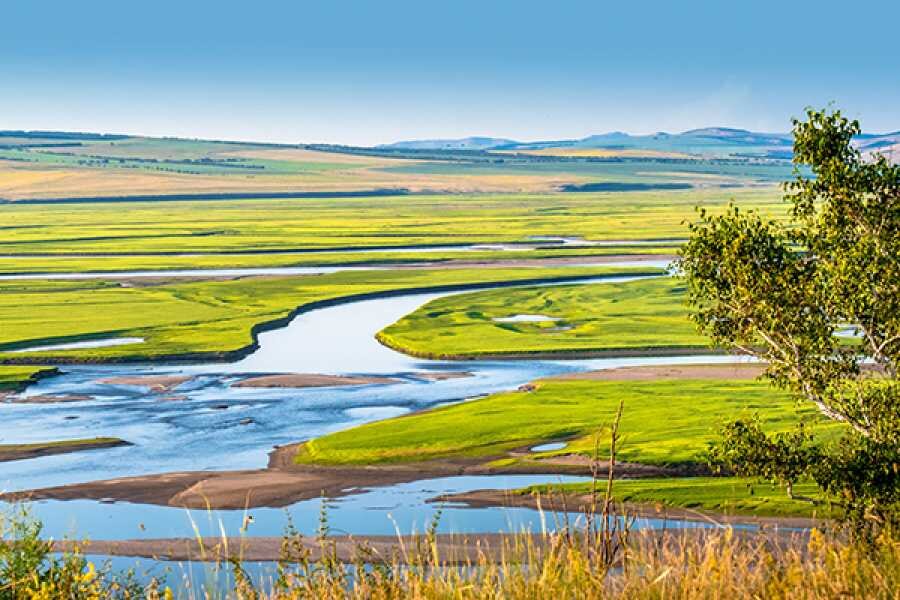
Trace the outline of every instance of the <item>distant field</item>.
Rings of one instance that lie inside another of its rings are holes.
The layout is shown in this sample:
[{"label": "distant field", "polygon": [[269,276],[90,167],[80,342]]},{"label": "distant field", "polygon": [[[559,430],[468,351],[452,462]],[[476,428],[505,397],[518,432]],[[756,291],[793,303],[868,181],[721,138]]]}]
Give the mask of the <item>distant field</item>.
[{"label": "distant field", "polygon": [[3,206],[4,222],[0,227],[0,254],[107,252],[128,253],[246,251],[310,248],[342,248],[527,241],[533,236],[578,236],[593,240],[660,240],[686,237],[686,221],[696,218],[695,205],[721,211],[731,200],[744,207],[755,207],[776,218],[786,214],[786,206],[775,189],[713,189],[655,192],[548,194],[414,196],[398,198],[352,198],[212,201],[204,202],[136,202],[125,205],[101,203]]},{"label": "distant field", "polygon": [[7,134],[0,137],[0,199],[19,199],[241,192],[326,192],[402,188],[414,192],[491,193],[552,192],[566,185],[605,182],[628,183],[685,182],[701,186],[742,186],[781,181],[791,173],[785,161],[710,160],[665,150],[645,149],[618,150],[569,148],[516,151],[516,155],[432,151],[424,154],[332,147],[309,148],[294,146],[118,136],[49,136],[27,137]]},{"label": "distant field", "polygon": [[[379,340],[391,347],[412,355],[434,358],[451,358],[542,353],[572,353],[594,351],[677,350],[709,348],[708,340],[697,333],[695,327],[688,319],[682,282],[672,277],[640,281],[486,291],[451,296],[434,300],[378,333]],[[526,319],[547,318],[547,320],[515,321],[522,314]]]},{"label": "distant field", "polygon": [[[339,297],[393,290],[473,283],[570,277],[628,271],[614,268],[499,268],[484,269],[342,272],[329,275],[248,278],[220,281],[170,282],[149,281],[113,282],[100,280],[78,281],[0,281],[0,360],[41,360],[48,355],[61,359],[80,360],[142,359],[165,356],[203,353],[207,357],[221,356],[245,347],[252,342],[251,330],[256,325],[284,318],[300,305]],[[26,353],[8,352],[24,346],[41,346],[107,338],[141,338],[145,342],[113,347]]]}]

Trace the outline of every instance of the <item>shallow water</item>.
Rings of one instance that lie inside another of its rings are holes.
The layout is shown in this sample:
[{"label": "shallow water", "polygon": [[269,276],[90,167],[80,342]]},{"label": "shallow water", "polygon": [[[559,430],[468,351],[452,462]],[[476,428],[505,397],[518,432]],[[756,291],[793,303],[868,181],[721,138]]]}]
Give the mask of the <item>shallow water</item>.
[{"label": "shallow water", "polygon": [[[143,539],[205,536],[240,535],[242,526],[252,519],[246,530],[246,536],[279,536],[284,533],[288,514],[300,534],[313,535],[318,532],[323,505],[330,534],[385,535],[424,533],[437,516],[439,533],[519,532],[523,531],[538,532],[557,529],[557,515],[524,508],[468,508],[457,504],[432,502],[437,496],[481,489],[512,489],[548,483],[570,483],[588,481],[585,477],[542,475],[491,475],[436,478],[376,488],[334,499],[315,499],[299,502],[287,508],[261,508],[245,510],[196,510],[125,503],[101,504],[91,501],[40,501],[32,504],[34,514],[43,520],[46,534],[55,537],[88,537],[92,539]],[[635,522],[635,528],[669,528],[710,526],[704,522],[642,518]]]},{"label": "shallow water", "polygon": [[[658,357],[575,360],[482,361],[451,362],[416,359],[390,350],[373,339],[377,331],[430,300],[449,293],[433,293],[366,300],[301,313],[284,328],[259,335],[260,350],[231,364],[86,366],[62,367],[66,374],[37,382],[25,395],[87,394],[92,400],[61,404],[0,404],[0,443],[13,443],[114,435],[135,445],[0,463],[0,489],[20,490],[126,476],[184,470],[226,470],[263,467],[273,446],[299,441],[380,418],[509,389],[538,378],[574,371],[637,365],[733,362],[729,356]],[[74,524],[79,535],[110,538],[135,537],[139,522],[148,527],[148,537],[185,531],[186,513],[180,509],[87,501],[59,502],[36,502],[37,514],[48,522],[48,533],[58,534]],[[435,480],[389,487],[335,501],[330,512],[336,528],[355,533],[395,532],[383,517],[389,511],[406,534],[411,526],[424,526],[434,508],[421,504],[424,497],[445,491]],[[392,375],[398,383],[306,389],[232,388],[231,384],[250,374],[275,372]],[[528,509],[449,509],[442,525],[444,531],[494,531],[514,516],[533,524],[535,512]],[[108,376],[191,375],[192,379],[167,393],[153,393],[140,386],[99,384]],[[258,535],[279,534],[284,525],[284,511],[254,510]],[[431,382],[414,376],[427,371],[467,371],[472,376]],[[319,502],[294,504],[299,520],[318,513]],[[453,478],[445,485],[484,487],[487,482],[477,478]],[[241,511],[216,511],[217,517],[233,524]],[[510,480],[490,479],[492,486],[507,487]],[[604,283],[632,279],[619,277],[600,280]],[[532,481],[555,481],[550,475]]]}]

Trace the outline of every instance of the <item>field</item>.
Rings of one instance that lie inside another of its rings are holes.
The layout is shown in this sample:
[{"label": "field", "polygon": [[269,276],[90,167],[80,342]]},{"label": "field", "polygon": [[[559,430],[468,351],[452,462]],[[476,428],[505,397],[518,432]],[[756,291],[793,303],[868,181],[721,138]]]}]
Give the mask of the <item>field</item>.
[{"label": "field", "polygon": [[[654,280],[478,292],[436,299],[378,333],[378,339],[387,346],[412,355],[434,358],[470,358],[487,355],[491,356],[590,352],[595,351],[617,352],[638,350],[681,351],[709,349],[709,342],[697,333],[687,314],[683,285],[678,279],[663,278]],[[510,322],[519,315],[551,320]]]},{"label": "field", "polygon": [[756,207],[775,218],[785,215],[787,207],[773,189],[768,188],[744,190],[718,189],[660,192],[418,196],[395,198],[355,198],[252,200],[183,202],[85,203],[45,205],[4,205],[5,224],[0,231],[0,254],[171,253],[361,248],[476,243],[528,242],[534,236],[578,236],[591,240],[668,240],[686,237],[685,221],[694,218],[695,206],[705,206],[712,211],[723,210],[731,200],[744,207]]},{"label": "field", "polygon": [[146,195],[297,192],[320,193],[403,189],[411,192],[494,193],[552,192],[564,186],[600,182],[652,184],[678,182],[697,187],[751,185],[780,181],[790,174],[789,164],[784,160],[710,159],[665,151],[646,150],[565,152],[532,155],[527,151],[512,155],[477,152],[387,150],[325,146],[280,145],[118,136],[29,134],[0,131],[0,198],[14,200]]},{"label": "field", "polygon": [[[628,269],[567,267],[555,269],[538,268],[381,271],[340,272],[335,274],[289,277],[267,277],[204,281],[106,281],[102,280],[70,281],[0,281],[0,320],[5,324],[0,333],[0,360],[37,360],[49,354],[61,359],[100,360],[144,358],[183,355],[225,356],[251,345],[254,326],[287,318],[297,307],[342,297],[396,290],[519,280],[526,281],[628,272]],[[117,337],[144,338],[144,343],[102,348],[19,354],[8,352],[21,347]]]},{"label": "field", "polygon": [[56,255],[24,256],[10,255],[0,256],[0,276],[7,275],[65,273],[107,273],[137,271],[162,271],[162,276],[168,270],[295,267],[365,267],[382,266],[397,267],[406,266],[422,268],[432,265],[462,267],[467,266],[512,266],[516,263],[528,262],[534,264],[542,262],[550,266],[555,262],[577,262],[590,263],[604,257],[619,257],[626,261],[628,257],[659,256],[659,260],[665,260],[677,251],[677,244],[660,242],[660,245],[624,245],[569,248],[565,247],[529,250],[479,250],[379,251],[349,252],[335,251],[300,253],[282,252],[251,254],[214,253],[207,255],[127,255],[75,256],[63,254]]}]

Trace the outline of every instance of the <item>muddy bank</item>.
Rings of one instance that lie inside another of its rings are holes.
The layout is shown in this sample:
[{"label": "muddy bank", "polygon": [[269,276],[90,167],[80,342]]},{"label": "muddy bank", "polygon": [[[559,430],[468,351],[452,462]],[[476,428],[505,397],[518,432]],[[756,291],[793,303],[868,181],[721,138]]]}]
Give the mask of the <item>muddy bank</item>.
[{"label": "muddy bank", "polygon": [[[294,459],[300,444],[279,447],[270,454],[268,467],[264,469],[229,471],[188,471],[119,478],[24,491],[0,495],[0,500],[8,501],[49,499],[60,500],[86,499],[140,503],[191,508],[234,509],[265,507],[284,507],[300,501],[324,496],[339,497],[361,492],[361,488],[385,486],[438,477],[461,475],[520,474],[567,474],[590,475],[591,464],[579,462],[568,464],[551,460],[533,461],[501,468],[490,466],[490,462],[500,456],[478,459],[443,459],[417,463],[370,466],[324,466],[295,464]],[[681,469],[622,464],[615,470],[620,477],[679,476],[694,474],[690,468]]]},{"label": "muddy bank", "polygon": [[19,460],[82,451],[132,445],[128,442],[115,438],[98,438],[91,440],[76,440],[57,442],[10,445],[0,445],[0,462]]},{"label": "muddy bank", "polygon": [[627,367],[572,373],[557,376],[552,378],[556,380],[586,380],[609,381],[645,381],[667,379],[755,379],[764,373],[765,365],[758,363],[733,363],[729,364],[668,365]]},{"label": "muddy bank", "polygon": [[124,385],[144,387],[152,392],[159,393],[168,392],[180,385],[194,379],[190,376],[161,376],[135,376],[131,377],[127,376],[115,377],[99,380],[98,383],[110,385]]},{"label": "muddy bank", "polygon": [[[522,507],[542,510],[550,512],[592,512],[595,500],[589,494],[557,493],[546,495],[539,495],[528,493],[516,493],[511,490],[475,490],[470,492],[437,496],[429,501],[437,503],[446,502],[465,505],[474,508],[497,507]],[[798,517],[766,517],[716,513],[656,504],[644,504],[626,503],[623,507],[623,514],[640,518],[669,519],[674,520],[713,523],[726,525],[743,524],[797,528],[810,528],[826,524],[828,520]],[[600,495],[605,484],[601,483]],[[601,495],[596,502],[602,501]]]},{"label": "muddy bank", "polygon": [[464,378],[473,377],[473,373],[466,371],[453,371],[449,372],[418,372],[411,375],[412,378],[425,381],[441,381]]},{"label": "muddy bank", "polygon": [[24,404],[48,404],[67,403],[88,401],[93,399],[92,396],[81,394],[50,394],[48,395],[20,396],[16,395],[7,396],[7,400],[13,403]]},{"label": "muddy bank", "polygon": [[233,387],[244,388],[298,388],[321,387],[331,387],[361,385],[398,383],[398,379],[388,377],[368,376],[349,376],[314,374],[277,374],[246,378],[231,385]]}]

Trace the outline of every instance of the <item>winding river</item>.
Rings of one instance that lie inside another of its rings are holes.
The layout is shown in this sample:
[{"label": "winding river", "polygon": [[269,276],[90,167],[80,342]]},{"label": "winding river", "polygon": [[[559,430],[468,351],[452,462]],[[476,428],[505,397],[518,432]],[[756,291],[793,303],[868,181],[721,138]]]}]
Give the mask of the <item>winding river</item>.
[{"label": "winding river", "polygon": [[[283,328],[259,335],[259,350],[231,364],[66,366],[63,375],[44,380],[29,388],[25,396],[52,395],[86,396],[90,399],[63,403],[1,405],[0,436],[5,444],[100,436],[117,436],[135,445],[4,463],[0,463],[0,487],[6,490],[22,490],[134,475],[191,470],[228,470],[261,467],[273,446],[295,442],[359,424],[449,402],[454,402],[516,387],[534,379],[574,371],[635,365],[728,362],[734,357],[706,356],[572,360],[538,360],[447,362],[411,358],[380,345],[373,334],[427,302],[450,292],[407,295],[357,301],[302,313]],[[186,511],[179,508],[87,501],[35,501],[33,510],[45,523],[48,536],[77,535],[99,539],[192,536],[195,527],[217,536],[221,522],[229,532],[236,532],[245,516],[242,511]],[[553,476],[471,476],[436,479],[385,487],[329,501],[329,521],[336,532],[383,533],[422,531],[437,508],[425,501],[442,493],[495,487],[500,489],[561,479]],[[508,531],[523,528],[540,529],[540,514],[529,509],[445,507],[440,527],[444,531]],[[326,388],[291,389],[230,387],[248,374],[283,372],[317,373],[341,375],[391,375],[398,383]],[[169,393],[153,393],[142,387],[99,383],[105,378],[143,375],[186,375],[192,378]],[[250,535],[279,535],[286,519],[283,509],[254,509]],[[288,508],[299,530],[308,534],[316,530],[321,500],[300,502]],[[474,376],[437,381],[421,378],[424,372],[467,371]],[[635,277],[606,277],[589,285],[628,280]]]}]

